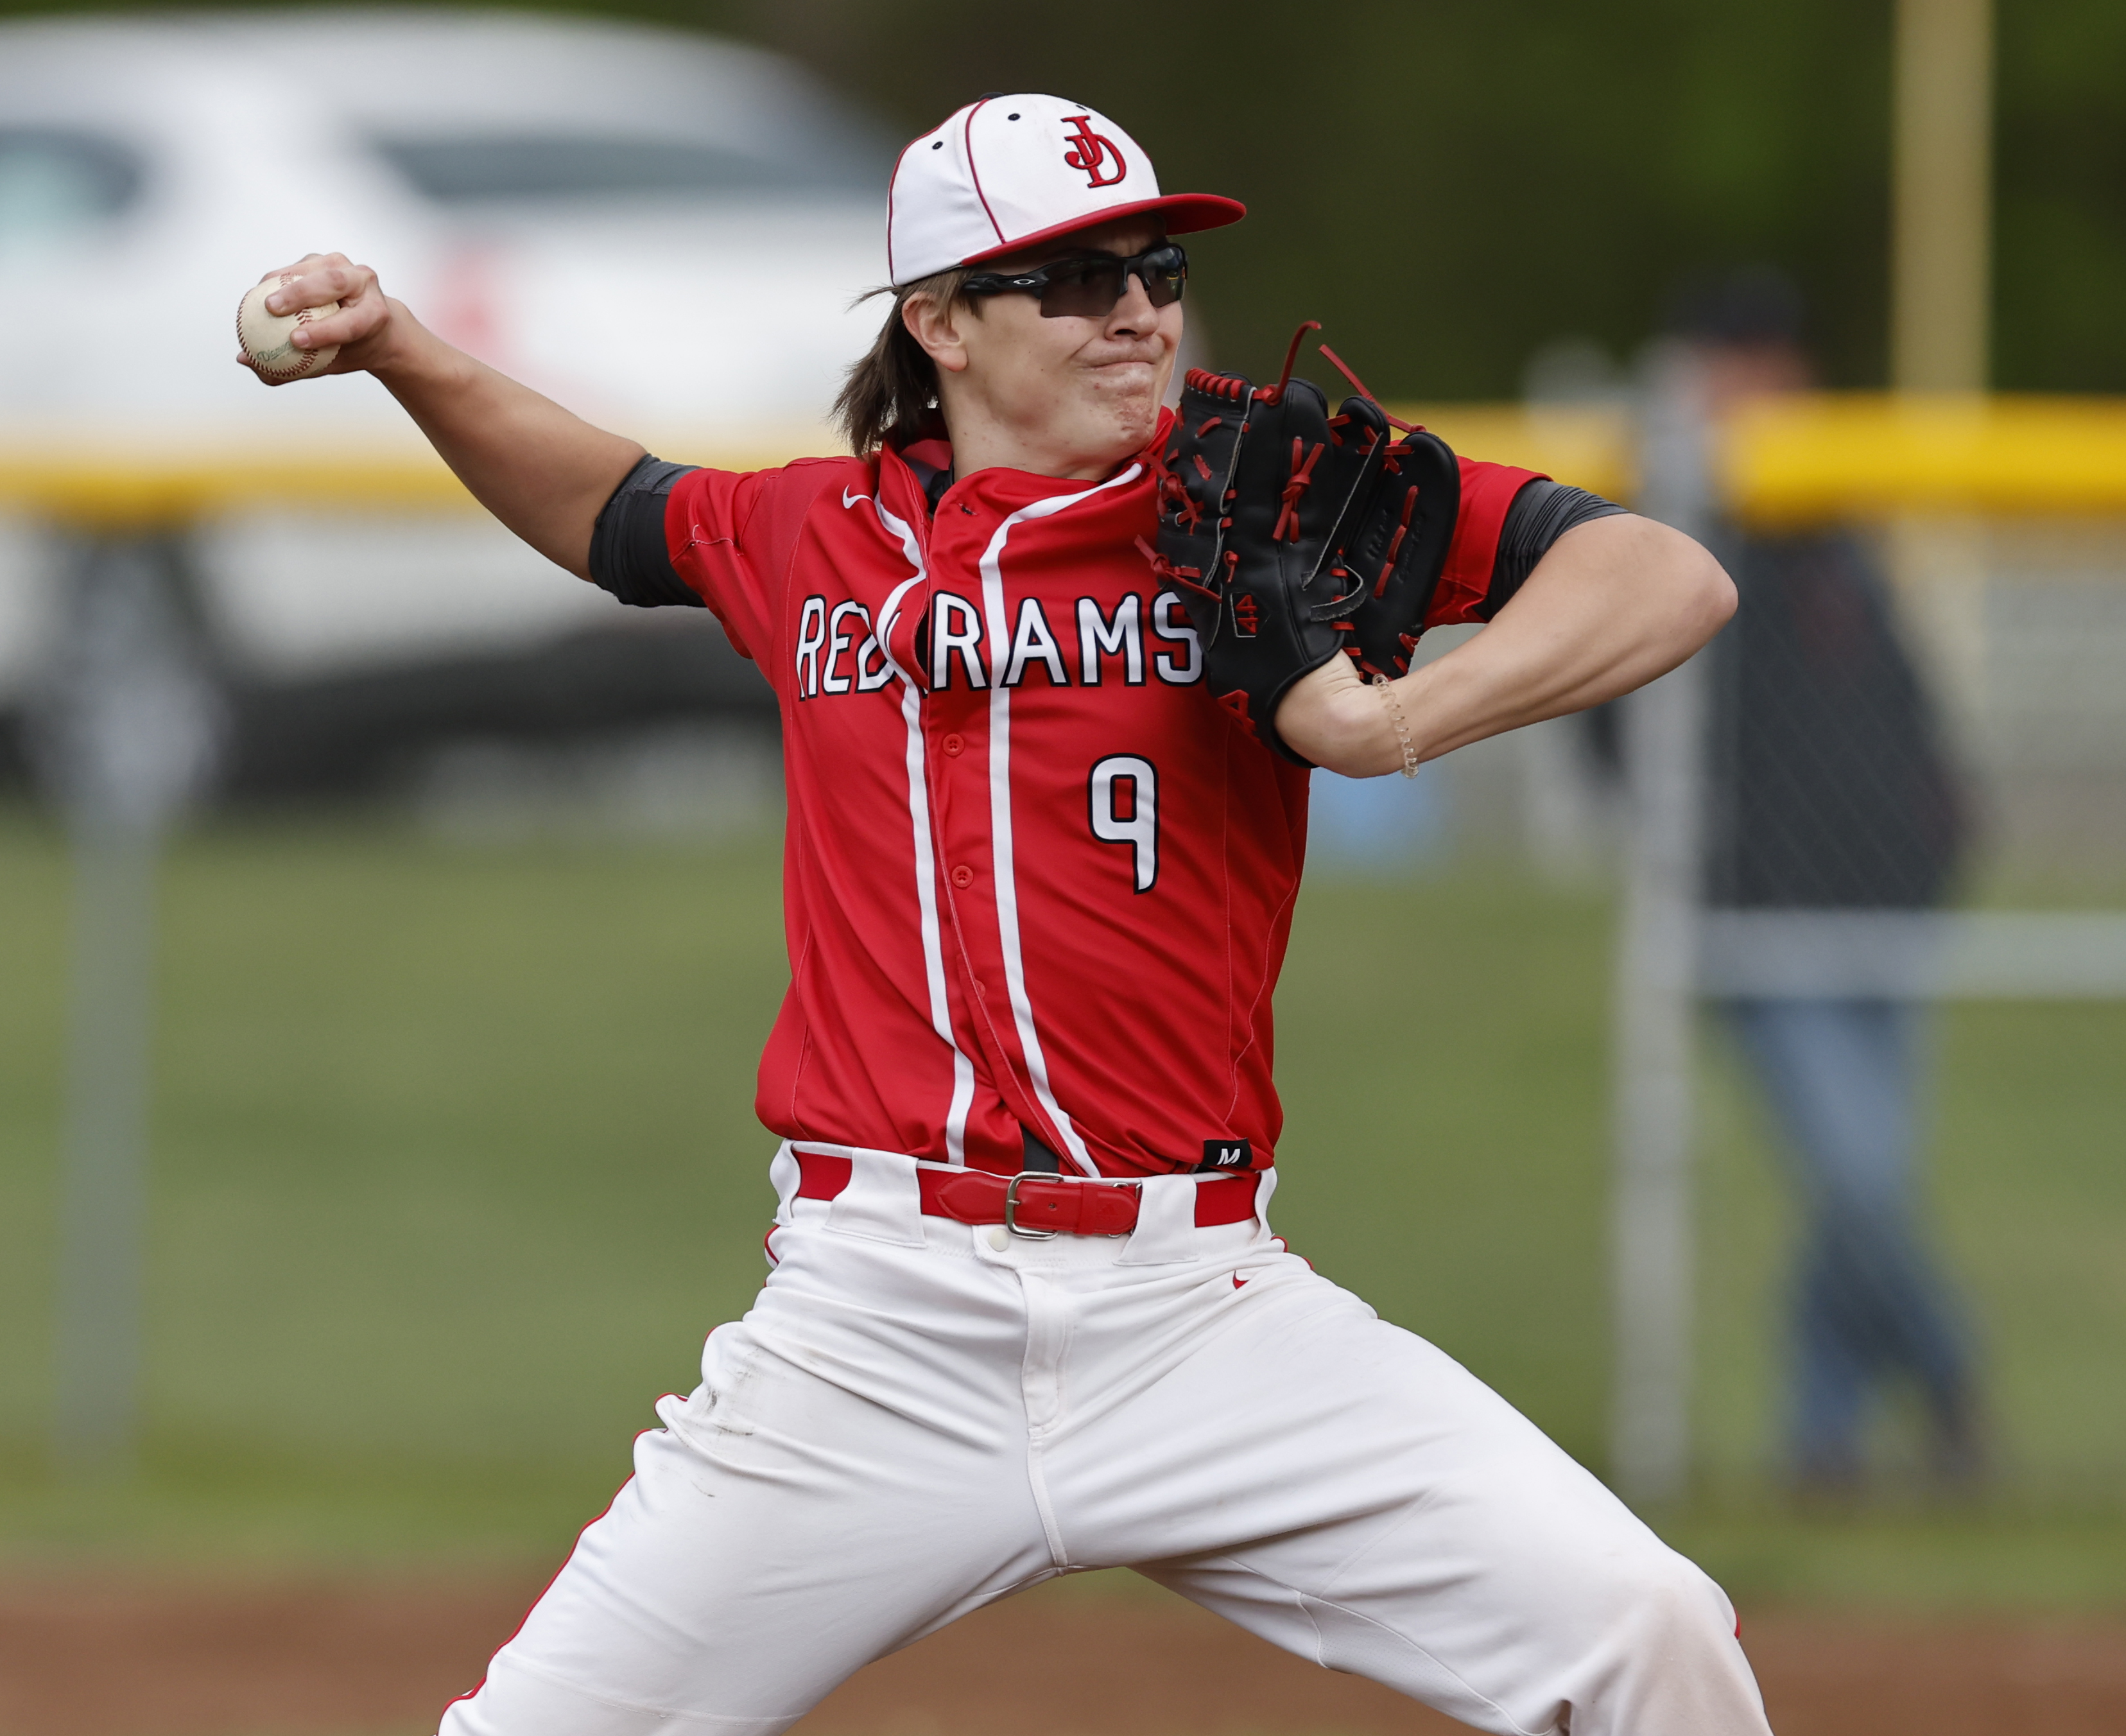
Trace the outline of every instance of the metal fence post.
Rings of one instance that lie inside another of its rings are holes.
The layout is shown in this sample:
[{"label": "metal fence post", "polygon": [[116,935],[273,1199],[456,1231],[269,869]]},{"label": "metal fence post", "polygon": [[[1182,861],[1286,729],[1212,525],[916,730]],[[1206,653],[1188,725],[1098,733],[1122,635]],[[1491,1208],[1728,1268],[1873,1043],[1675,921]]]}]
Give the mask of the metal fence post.
[{"label": "metal fence post", "polygon": [[215,693],[192,649],[183,615],[176,546],[161,540],[106,540],[81,546],[68,584],[66,626],[32,720],[39,766],[65,808],[73,851],[73,963],[60,1197],[53,1450],[61,1470],[78,1474],[121,1474],[133,1460],[139,1412],[157,865],[168,822],[209,773],[220,729]]},{"label": "metal fence post", "polygon": [[69,1473],[122,1472],[132,1460],[139,1384],[154,916],[158,840],[140,831],[114,830],[92,835],[78,826],[73,836],[74,859],[69,1023],[66,1064],[55,1339],[54,1461]]},{"label": "metal fence post", "polygon": [[[1611,1423],[1612,1473],[1628,1499],[1653,1503],[1677,1498],[1688,1486],[1694,1246],[1690,1177],[1704,673],[1695,659],[1624,700],[1622,731],[1628,816],[1623,901],[1613,982],[1612,1078],[1613,1156],[1612,1246],[1615,1350]],[[1649,361],[1642,419],[1640,510],[1703,539],[1708,532],[1712,494],[1709,456],[1694,373],[1684,352],[1662,349]]]}]

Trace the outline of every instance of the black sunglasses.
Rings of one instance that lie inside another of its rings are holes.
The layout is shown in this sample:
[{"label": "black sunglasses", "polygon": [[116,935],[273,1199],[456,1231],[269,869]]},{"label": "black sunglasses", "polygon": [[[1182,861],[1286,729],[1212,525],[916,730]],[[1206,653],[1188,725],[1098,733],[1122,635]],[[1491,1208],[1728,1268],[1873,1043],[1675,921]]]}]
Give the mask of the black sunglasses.
[{"label": "black sunglasses", "polygon": [[1187,256],[1180,245],[1168,242],[1131,258],[1098,255],[1062,260],[1022,274],[980,273],[967,279],[963,291],[975,296],[1018,291],[1035,296],[1043,317],[1106,317],[1123,296],[1131,277],[1141,281],[1152,306],[1162,307],[1180,300],[1188,274]]}]

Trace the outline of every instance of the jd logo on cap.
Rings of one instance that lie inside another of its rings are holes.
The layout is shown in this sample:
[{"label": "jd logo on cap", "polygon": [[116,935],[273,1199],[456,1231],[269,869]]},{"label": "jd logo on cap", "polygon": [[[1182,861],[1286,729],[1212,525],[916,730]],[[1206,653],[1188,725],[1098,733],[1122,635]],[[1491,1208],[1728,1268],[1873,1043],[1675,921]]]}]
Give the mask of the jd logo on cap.
[{"label": "jd logo on cap", "polygon": [[[1089,113],[1063,117],[1065,124],[1075,129],[1075,136],[1066,135],[1067,148],[1064,158],[1066,166],[1087,173],[1090,187],[1103,187],[1117,184],[1127,177],[1127,162],[1113,141],[1091,130]],[[1112,167],[1112,173],[1103,172]]]}]

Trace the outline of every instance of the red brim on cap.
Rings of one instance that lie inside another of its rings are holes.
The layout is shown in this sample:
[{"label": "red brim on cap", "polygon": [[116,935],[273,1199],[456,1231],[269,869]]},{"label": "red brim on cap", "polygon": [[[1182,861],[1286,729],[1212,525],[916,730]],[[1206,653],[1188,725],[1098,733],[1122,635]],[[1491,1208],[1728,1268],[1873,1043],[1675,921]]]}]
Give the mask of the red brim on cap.
[{"label": "red brim on cap", "polygon": [[1199,194],[1176,194],[1107,208],[1102,211],[1025,235],[965,258],[962,265],[974,265],[999,258],[1062,236],[1141,215],[1163,215],[1168,234],[1193,233],[1233,224],[1245,217],[1247,209],[1242,202],[1218,196]]}]

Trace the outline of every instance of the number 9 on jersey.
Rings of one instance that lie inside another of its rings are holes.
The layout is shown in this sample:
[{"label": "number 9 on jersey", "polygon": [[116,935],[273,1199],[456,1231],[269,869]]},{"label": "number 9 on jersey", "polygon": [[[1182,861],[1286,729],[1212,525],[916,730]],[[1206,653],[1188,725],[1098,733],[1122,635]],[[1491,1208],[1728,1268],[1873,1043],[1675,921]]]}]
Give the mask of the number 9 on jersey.
[{"label": "number 9 on jersey", "polygon": [[1153,889],[1158,871],[1157,773],[1148,760],[1136,755],[1117,754],[1103,758],[1094,764],[1088,781],[1090,830],[1101,842],[1133,846],[1133,891],[1141,894]]}]

